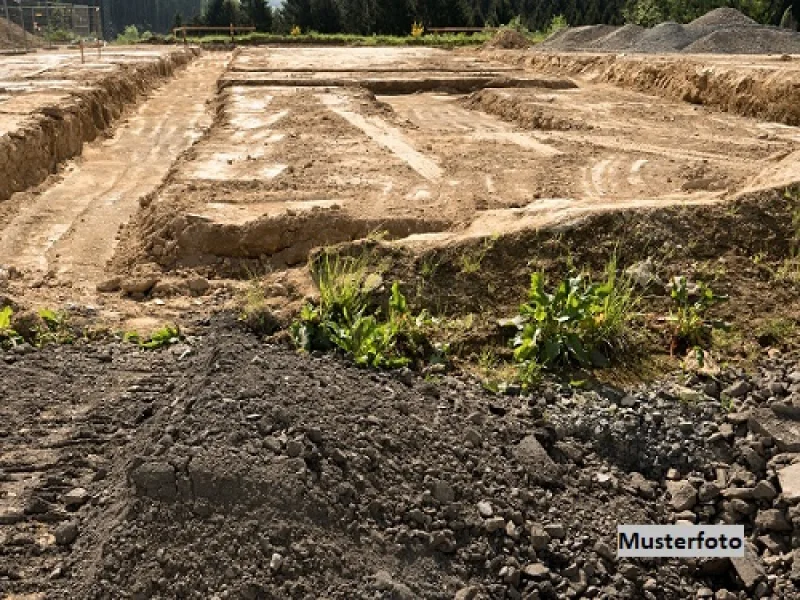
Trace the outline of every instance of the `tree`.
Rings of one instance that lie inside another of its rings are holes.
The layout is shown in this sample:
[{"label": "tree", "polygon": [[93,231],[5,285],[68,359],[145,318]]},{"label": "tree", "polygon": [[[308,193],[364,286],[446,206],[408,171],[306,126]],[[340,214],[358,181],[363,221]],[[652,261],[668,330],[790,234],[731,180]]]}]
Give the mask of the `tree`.
[{"label": "tree", "polygon": [[313,24],[311,6],[310,0],[285,0],[281,10],[282,14],[282,19],[290,29],[295,26],[300,27],[303,32],[313,29]]},{"label": "tree", "polygon": [[265,0],[247,0],[243,5],[244,11],[252,25],[256,27],[257,31],[262,32],[268,32],[272,29],[273,21],[272,9]]}]

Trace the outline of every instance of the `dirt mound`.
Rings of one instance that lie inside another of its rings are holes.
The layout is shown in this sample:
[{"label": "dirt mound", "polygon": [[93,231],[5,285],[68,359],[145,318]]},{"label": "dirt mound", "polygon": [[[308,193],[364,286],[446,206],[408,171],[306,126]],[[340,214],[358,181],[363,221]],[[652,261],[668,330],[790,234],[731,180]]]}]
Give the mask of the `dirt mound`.
[{"label": "dirt mound", "polygon": [[464,99],[463,105],[472,110],[479,110],[499,117],[504,120],[516,123],[527,129],[549,131],[563,131],[591,129],[590,125],[581,119],[565,119],[549,112],[540,107],[520,101],[519,97],[508,94],[501,90],[484,89],[471,95]]},{"label": "dirt mound", "polygon": [[637,44],[647,30],[639,25],[631,24],[627,24],[592,43],[592,47],[608,51],[617,51],[626,50]]},{"label": "dirt mound", "polygon": [[684,26],[673,22],[665,22],[645,31],[641,37],[632,47],[632,51],[648,53],[667,53],[680,51],[685,47],[693,42],[695,38]]},{"label": "dirt mound", "polygon": [[727,7],[712,10],[691,22],[686,26],[695,28],[708,27],[724,27],[757,25],[757,22],[735,9]]},{"label": "dirt mound", "polygon": [[35,47],[41,45],[41,39],[24,31],[20,26],[1,17],[0,18],[0,49],[23,49],[27,43],[27,47]]},{"label": "dirt mound", "polygon": [[509,28],[503,28],[490,40],[484,44],[484,48],[489,49],[524,49],[531,45],[529,40],[519,32]]},{"label": "dirt mound", "polygon": [[715,31],[686,46],[683,51],[687,53],[761,54],[800,54],[800,34],[792,31],[762,27],[733,27]]},{"label": "dirt mound", "polygon": [[608,25],[591,25],[579,27],[569,28],[561,30],[543,42],[540,46],[549,50],[562,51],[569,51],[585,49],[589,47],[593,42],[615,31],[618,28]]}]

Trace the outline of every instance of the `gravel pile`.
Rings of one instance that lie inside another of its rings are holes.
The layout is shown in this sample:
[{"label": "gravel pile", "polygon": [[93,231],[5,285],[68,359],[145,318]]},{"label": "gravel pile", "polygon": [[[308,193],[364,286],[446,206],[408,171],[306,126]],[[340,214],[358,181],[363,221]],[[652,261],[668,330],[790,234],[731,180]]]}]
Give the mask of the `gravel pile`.
[{"label": "gravel pile", "polygon": [[551,36],[540,45],[540,47],[555,50],[571,51],[578,50],[583,50],[588,48],[599,39],[615,31],[618,28],[608,25],[591,25],[578,27],[562,29]]},{"label": "gravel pile", "polygon": [[646,30],[636,43],[631,47],[631,51],[637,52],[654,53],[669,53],[679,51],[694,41],[695,38],[688,32],[684,26],[673,22],[666,22]]},{"label": "gravel pile", "polygon": [[617,28],[606,26],[590,26],[566,29],[553,36],[540,45],[542,49],[554,51],[571,51],[592,50],[614,52],[626,51],[641,53],[676,53],[771,54],[800,54],[800,33],[768,26],[762,26],[737,10],[730,8],[720,8],[712,11],[686,25],[671,22],[663,23],[649,29],[644,29],[634,25],[627,25]]},{"label": "gravel pile", "polygon": [[597,40],[592,44],[593,48],[601,49],[607,51],[619,51],[628,50],[640,40],[646,31],[646,29],[638,25],[632,24],[627,24],[617,29]]},{"label": "gravel pile", "polygon": [[[144,354],[126,346],[58,348],[9,354],[0,384],[6,441],[35,430],[35,440],[54,440],[47,430],[62,401],[75,431],[20,513],[0,512],[0,593],[47,592],[47,598],[232,598],[425,599],[580,598],[796,598],[800,592],[800,420],[800,368],[793,360],[771,359],[753,376],[733,370],[712,378],[681,375],[627,393],[608,386],[582,391],[551,383],[533,395],[488,395],[470,379],[444,376],[436,385],[404,372],[385,374],[352,368],[331,357],[305,358],[227,327],[214,326],[202,337],[158,353]],[[678,523],[743,523],[754,548],[748,558],[735,561],[617,560],[614,549],[617,523]],[[105,393],[105,402],[83,417],[72,407],[88,394]],[[43,532],[53,532],[54,546],[40,546]],[[59,395],[48,393],[59,380]]]}]

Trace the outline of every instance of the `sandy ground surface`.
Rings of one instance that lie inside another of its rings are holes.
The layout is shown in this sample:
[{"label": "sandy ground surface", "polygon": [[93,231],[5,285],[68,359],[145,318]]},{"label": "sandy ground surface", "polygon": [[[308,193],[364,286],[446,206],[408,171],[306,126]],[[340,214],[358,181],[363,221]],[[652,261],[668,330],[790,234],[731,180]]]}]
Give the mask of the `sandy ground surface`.
[{"label": "sandy ground surface", "polygon": [[[197,273],[210,278],[242,278],[243,269],[273,269],[302,264],[313,247],[375,235],[409,244],[440,244],[475,236],[490,236],[574,219],[588,213],[637,207],[714,203],[747,191],[787,184],[799,180],[800,132],[796,127],[741,116],[633,90],[598,79],[596,63],[574,57],[569,77],[558,76],[555,68],[531,70],[524,52],[449,52],[431,49],[343,48],[253,48],[233,53],[209,53],[164,85],[116,125],[112,137],[89,145],[83,155],[32,194],[18,194],[0,206],[0,263],[22,272],[13,289],[43,303],[79,299],[112,314],[134,317],[147,308],[95,291],[124,289],[141,299],[164,277]],[[103,65],[79,65],[75,53],[6,58],[8,85],[50,85],[46,94],[69,94],[69,88],[116,64],[150,60],[161,51],[105,52]],[[758,70],[770,81],[792,78],[796,64],[756,57],[736,66],[740,76]],[[735,58],[703,57],[705,70],[734,69]],[[186,310],[185,293],[152,307],[155,311]],[[40,92],[32,88],[5,102],[30,101],[30,111],[37,110]],[[637,57],[641,73],[650,67]]]}]

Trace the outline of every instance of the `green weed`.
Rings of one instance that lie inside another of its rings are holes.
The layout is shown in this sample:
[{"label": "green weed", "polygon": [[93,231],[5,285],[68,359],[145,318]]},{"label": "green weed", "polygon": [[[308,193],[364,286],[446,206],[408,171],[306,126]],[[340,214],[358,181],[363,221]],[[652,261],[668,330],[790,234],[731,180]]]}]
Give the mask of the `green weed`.
[{"label": "green weed", "polygon": [[668,320],[673,323],[672,338],[670,342],[670,350],[673,354],[694,347],[707,347],[711,342],[713,330],[718,324],[707,317],[709,309],[724,298],[715,295],[711,288],[703,282],[699,282],[694,289],[690,290],[686,276],[674,277],[670,294],[673,301],[673,309],[670,313]]},{"label": "green weed", "polygon": [[313,270],[320,293],[318,305],[306,304],[289,329],[296,346],[307,351],[318,350],[323,351],[338,350],[351,357],[357,365],[378,368],[397,368],[411,365],[416,362],[443,362],[446,347],[437,348],[429,342],[426,330],[435,323],[426,313],[413,316],[397,282],[393,283],[386,313],[375,306],[372,295],[382,278],[366,273],[366,259],[325,255]]},{"label": "green weed", "polygon": [[537,370],[559,364],[576,364],[584,367],[605,366],[614,354],[626,351],[630,334],[630,324],[640,300],[628,278],[618,276],[616,259],[612,257],[607,266],[604,281],[593,282],[584,274],[574,274],[564,279],[548,292],[546,276],[541,272],[532,273],[527,302],[520,307],[519,315],[515,320],[519,332],[513,340],[515,361],[525,367],[524,377],[538,376]]},{"label": "green weed", "polygon": [[144,349],[153,350],[162,348],[178,341],[181,336],[180,329],[176,326],[170,325],[166,325],[154,331],[148,336],[143,336],[135,331],[124,332],[123,341],[133,343]]}]

